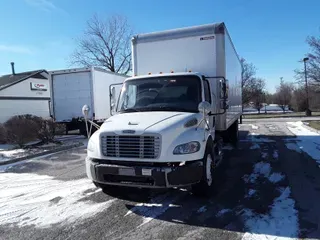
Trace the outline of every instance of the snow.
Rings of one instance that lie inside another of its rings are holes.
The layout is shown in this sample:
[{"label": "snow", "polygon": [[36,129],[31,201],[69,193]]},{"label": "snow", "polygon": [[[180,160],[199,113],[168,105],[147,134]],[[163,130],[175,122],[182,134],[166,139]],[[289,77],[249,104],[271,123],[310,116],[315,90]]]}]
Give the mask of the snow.
[{"label": "snow", "polygon": [[279,173],[272,173],[268,178],[270,182],[275,183],[277,183],[284,179],[284,175],[283,175]]},{"label": "snow", "polygon": [[225,214],[231,211],[230,209],[223,209],[219,211],[216,215],[216,217],[220,217]]},{"label": "snow", "polygon": [[207,211],[207,210],[206,206],[203,206],[197,210],[197,213],[202,213]]},{"label": "snow", "polygon": [[245,182],[248,183],[255,183],[260,174],[261,175],[267,178],[269,177],[271,171],[271,167],[269,163],[259,162],[255,164],[254,167],[253,173],[248,176],[249,175],[245,175],[244,178]]},{"label": "snow", "polygon": [[[308,129],[307,129],[301,121],[297,121],[299,122],[287,122],[287,127],[296,137],[295,139],[291,139],[290,138],[291,142],[287,143],[286,144],[287,148],[295,151],[300,152],[302,151],[306,153],[320,164],[320,134],[319,134]],[[292,142],[292,140],[296,141],[296,147]]]},{"label": "snow", "polygon": [[133,214],[133,213],[137,213],[142,216],[143,216],[143,222],[137,227],[140,227],[146,224],[161,215],[174,205],[173,203],[175,202],[183,196],[185,196],[186,193],[182,191],[179,191],[172,196],[170,193],[167,193],[151,199],[149,203],[139,203],[137,204],[124,215],[125,216],[129,216]]},{"label": "snow", "polygon": [[0,161],[4,161],[9,160],[13,158],[21,157],[26,155],[26,150],[22,149],[16,149],[14,150],[8,150],[0,151]]},{"label": "snow", "polygon": [[49,227],[53,224],[64,224],[68,223],[75,224],[86,218],[91,217],[100,212],[108,208],[115,199],[100,203],[96,203],[82,199],[98,191],[89,179],[82,179],[71,181],[61,181],[49,176],[26,173],[2,173],[0,176],[0,224],[15,224],[19,226],[34,226],[38,228],[45,228]]},{"label": "snow", "polygon": [[276,159],[278,159],[278,155],[279,157],[278,152],[277,150],[274,150],[273,154],[273,158]]},{"label": "snow", "polygon": [[247,193],[246,198],[248,198],[252,196],[256,193],[256,190],[254,189],[249,189],[248,194]]},{"label": "snow", "polygon": [[256,129],[254,130],[259,129],[259,127],[255,125],[251,124],[252,129]]},{"label": "snow", "polygon": [[246,208],[244,212],[245,221],[245,225],[249,232],[247,232],[243,235],[242,240],[271,240],[269,239],[278,240],[283,240],[288,239],[297,238],[299,233],[298,213],[294,206],[295,206],[295,201],[289,197],[291,192],[289,186],[281,191],[280,196],[274,200],[271,207],[271,211],[267,214],[254,214],[252,210]]},{"label": "snow", "polygon": [[250,148],[251,150],[260,149],[260,146],[258,144],[254,143]]},{"label": "snow", "polygon": [[[259,162],[254,165],[253,173],[252,173],[249,175],[245,175],[243,178],[246,183],[255,183],[258,177],[261,176],[265,177],[266,178],[272,183],[277,183],[284,179],[284,175],[283,175],[280,173],[274,173],[270,174],[272,169],[269,163],[261,162]],[[252,189],[248,191],[250,192]]]}]

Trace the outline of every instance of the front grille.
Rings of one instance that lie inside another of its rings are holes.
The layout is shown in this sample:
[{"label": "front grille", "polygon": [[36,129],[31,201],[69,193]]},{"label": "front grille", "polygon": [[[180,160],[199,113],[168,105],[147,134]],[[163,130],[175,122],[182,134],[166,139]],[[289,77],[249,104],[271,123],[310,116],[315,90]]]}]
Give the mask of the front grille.
[{"label": "front grille", "polygon": [[143,135],[141,136],[119,135],[107,135],[105,136],[101,136],[101,146],[103,155],[109,157],[130,158],[153,159],[158,157],[160,152],[160,137],[156,136],[147,136]]}]

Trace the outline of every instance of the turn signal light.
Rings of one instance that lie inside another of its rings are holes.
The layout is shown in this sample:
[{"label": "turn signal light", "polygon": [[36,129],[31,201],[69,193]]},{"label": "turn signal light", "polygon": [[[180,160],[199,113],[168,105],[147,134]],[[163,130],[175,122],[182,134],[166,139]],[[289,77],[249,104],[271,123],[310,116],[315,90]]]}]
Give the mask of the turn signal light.
[{"label": "turn signal light", "polygon": [[171,69],[171,73],[174,73],[173,69],[172,71]]},{"label": "turn signal light", "polygon": [[151,75],[151,72],[149,72],[148,75]]}]

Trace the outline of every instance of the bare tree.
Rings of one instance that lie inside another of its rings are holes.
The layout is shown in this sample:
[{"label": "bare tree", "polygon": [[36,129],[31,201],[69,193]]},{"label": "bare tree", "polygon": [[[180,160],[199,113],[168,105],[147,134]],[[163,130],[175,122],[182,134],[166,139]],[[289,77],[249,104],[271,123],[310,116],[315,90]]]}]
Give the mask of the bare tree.
[{"label": "bare tree", "polygon": [[292,83],[286,82],[285,82],[281,79],[280,85],[278,86],[276,91],[275,98],[276,102],[283,111],[285,113],[286,108],[288,108],[291,102],[293,92],[294,88]]},{"label": "bare tree", "polygon": [[243,58],[241,58],[242,70],[242,78],[241,82],[242,92],[242,98],[243,104],[248,104],[250,100],[251,96],[250,95],[250,88],[254,79],[256,73],[256,69],[254,65],[251,63],[245,62],[247,61]]},{"label": "bare tree", "polygon": [[[312,36],[308,36],[310,37],[307,37],[306,41],[309,46],[311,51],[306,55],[309,59],[307,62],[307,75],[310,85],[315,87],[314,89],[318,90],[319,92],[320,88],[320,37]],[[302,69],[296,69],[295,71],[297,80],[303,82],[305,79],[305,75],[304,68],[300,68]]]},{"label": "bare tree", "polygon": [[98,66],[113,72],[127,74],[131,69],[131,46],[130,42],[133,31],[127,20],[124,16],[115,15],[105,20],[100,19],[96,14],[92,18],[87,21],[87,25],[85,30],[83,36],[77,39],[77,48],[71,56],[71,63],[75,65],[79,65],[87,67],[94,66]]},{"label": "bare tree", "polygon": [[261,110],[266,99],[265,84],[266,86],[265,80],[260,78],[255,78],[254,80],[253,78],[252,84],[250,88],[250,92],[251,100],[252,101],[254,106],[258,111],[259,115]]}]

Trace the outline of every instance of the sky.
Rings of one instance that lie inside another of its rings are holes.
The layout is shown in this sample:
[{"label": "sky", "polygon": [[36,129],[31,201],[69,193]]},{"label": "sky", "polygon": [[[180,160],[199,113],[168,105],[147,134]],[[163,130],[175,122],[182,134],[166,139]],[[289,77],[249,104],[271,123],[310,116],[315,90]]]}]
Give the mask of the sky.
[{"label": "sky", "polygon": [[0,75],[11,73],[10,61],[14,61],[16,72],[40,69],[54,70],[75,67],[70,65],[70,57],[76,46],[75,39],[83,33],[86,25],[86,21],[96,13],[102,17],[107,17],[117,13],[126,16],[133,27],[135,33],[144,33],[217,22],[225,22],[226,26],[239,55],[256,66],[258,76],[266,80],[268,91],[274,92],[282,76],[284,81],[295,81],[293,70],[302,66],[301,60],[309,50],[306,40],[307,36],[313,35],[320,36],[320,0],[183,0],[96,0],[92,1],[86,0],[0,0]]}]

